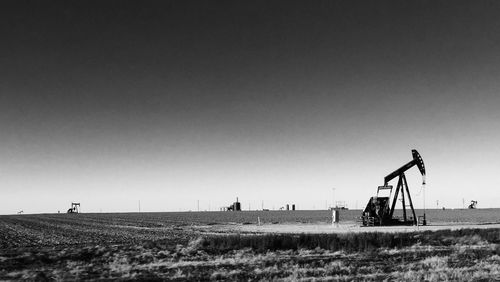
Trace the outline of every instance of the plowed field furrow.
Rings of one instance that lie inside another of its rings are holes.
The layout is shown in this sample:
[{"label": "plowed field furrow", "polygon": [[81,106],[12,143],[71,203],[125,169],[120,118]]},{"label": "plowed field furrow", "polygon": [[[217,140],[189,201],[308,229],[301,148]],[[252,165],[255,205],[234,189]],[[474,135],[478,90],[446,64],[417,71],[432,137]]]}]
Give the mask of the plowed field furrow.
[{"label": "plowed field furrow", "polygon": [[168,237],[171,232],[171,228],[157,228],[153,229],[145,228],[139,228],[135,226],[127,226],[99,225],[95,223],[89,223],[81,220],[72,222],[67,220],[56,219],[52,221],[46,218],[40,220],[37,218],[19,217],[13,220],[12,218],[2,221],[10,226],[16,226],[9,232],[15,234],[19,233],[24,235],[24,239],[19,241],[14,245],[44,245],[57,243],[60,244],[73,244],[77,242],[83,243],[88,242],[100,242],[104,241],[115,242],[124,242],[130,240],[150,240],[156,238]]},{"label": "plowed field furrow", "polygon": [[[192,213],[160,214],[65,214],[0,216],[0,280],[125,280],[129,279],[146,280],[224,280],[228,281],[255,280],[310,280],[314,279],[337,280],[434,280],[428,278],[437,277],[443,280],[490,280],[500,273],[499,229],[475,229],[452,231],[400,233],[295,234],[276,233],[262,234],[240,233],[230,229],[211,228],[212,223],[226,220],[225,226],[232,226],[228,222],[245,222],[258,214],[230,213],[220,213],[220,218],[212,220],[213,214]],[[282,215],[276,212],[270,218]]]}]

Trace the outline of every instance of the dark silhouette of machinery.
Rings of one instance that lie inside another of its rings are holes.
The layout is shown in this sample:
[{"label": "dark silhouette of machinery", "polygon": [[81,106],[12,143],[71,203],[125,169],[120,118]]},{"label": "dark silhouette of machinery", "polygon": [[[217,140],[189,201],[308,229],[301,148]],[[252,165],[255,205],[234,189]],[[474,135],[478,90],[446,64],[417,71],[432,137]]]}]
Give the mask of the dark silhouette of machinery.
[{"label": "dark silhouette of machinery", "polygon": [[[279,210],[283,210],[290,211],[290,204],[286,204],[285,206],[279,208]],[[295,204],[292,204],[291,206],[291,210],[294,211],[295,211]]]},{"label": "dark silhouette of machinery", "polygon": [[475,209],[477,208],[477,204],[478,202],[474,200],[471,200],[471,202],[469,206],[467,207],[470,209]]},{"label": "dark silhouette of machinery", "polygon": [[[414,166],[417,166],[421,173],[423,180],[422,184],[425,185],[425,168],[423,160],[419,153],[415,150],[412,150],[413,159],[409,162],[391,173],[384,178],[384,185],[378,187],[377,196],[371,197],[361,217],[362,223],[363,226],[384,225],[418,225],[417,219],[408,187],[408,184],[405,176],[405,172]],[[403,210],[403,218],[401,219],[393,218],[394,211],[398,200],[398,196],[401,191],[401,199]],[[393,186],[387,184],[396,177],[399,177],[394,196],[391,201]],[[389,196],[383,197],[378,195],[381,190],[389,190]],[[406,210],[407,206],[411,208],[412,216],[408,217]],[[421,217],[423,225],[426,225],[425,212],[423,217]],[[406,200],[408,200],[408,206]]]},{"label": "dark silhouette of machinery", "polygon": [[67,213],[79,213],[80,203],[72,203],[71,206],[71,208],[67,210]]},{"label": "dark silhouette of machinery", "polygon": [[227,206],[227,211],[241,211],[241,204],[238,200],[238,199],[237,197],[236,202],[235,202],[231,205],[228,207]]}]

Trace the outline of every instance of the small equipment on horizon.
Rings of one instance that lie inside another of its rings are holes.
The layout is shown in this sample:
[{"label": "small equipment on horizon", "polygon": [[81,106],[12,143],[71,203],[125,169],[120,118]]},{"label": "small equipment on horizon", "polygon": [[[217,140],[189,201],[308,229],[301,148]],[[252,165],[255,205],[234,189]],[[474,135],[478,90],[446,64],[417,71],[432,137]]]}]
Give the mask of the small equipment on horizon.
[{"label": "small equipment on horizon", "polygon": [[330,207],[330,210],[336,209],[345,210],[349,210],[345,202],[346,201],[336,201],[334,207]]},{"label": "small equipment on horizon", "polygon": [[469,206],[467,207],[470,209],[475,209],[477,208],[477,204],[478,202],[474,200],[471,200],[471,202]]},{"label": "small equipment on horizon", "polygon": [[[415,150],[412,150],[413,159],[409,162],[391,173],[384,178],[384,185],[378,187],[376,196],[371,197],[367,205],[362,214],[361,219],[363,226],[386,225],[415,225],[419,224],[417,219],[408,187],[408,184],[405,176],[405,172],[414,166],[417,166],[422,175],[422,184],[425,185],[425,168],[423,160],[419,153]],[[401,199],[403,210],[403,219],[394,218],[393,216],[396,204],[398,200],[398,196],[401,191]],[[391,201],[393,186],[388,183],[396,177],[399,177],[394,196]],[[420,224],[426,225],[425,212],[424,210],[424,216],[417,218],[421,221]],[[381,190],[389,191],[389,196],[378,196]],[[411,208],[412,216],[408,216],[406,210],[407,206]],[[407,199],[409,204],[405,203]]]},{"label": "small equipment on horizon", "polygon": [[80,203],[72,203],[71,206],[71,208],[67,210],[67,213],[79,213]]},{"label": "small equipment on horizon", "polygon": [[332,211],[332,225],[336,227],[340,226],[339,225],[340,217],[340,211],[339,213],[340,209],[338,208],[333,208]]}]

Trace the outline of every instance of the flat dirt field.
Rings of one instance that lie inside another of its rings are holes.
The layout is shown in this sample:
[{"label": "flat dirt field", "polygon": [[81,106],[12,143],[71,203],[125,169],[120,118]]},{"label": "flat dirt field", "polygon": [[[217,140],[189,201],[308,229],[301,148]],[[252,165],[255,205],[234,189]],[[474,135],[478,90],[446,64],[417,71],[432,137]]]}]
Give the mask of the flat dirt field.
[{"label": "flat dirt field", "polygon": [[426,210],[430,225],[423,227],[359,227],[356,220],[361,211],[342,211],[340,226],[332,226],[330,211],[287,211],[149,213],[8,215],[0,217],[0,280],[100,280],[104,279],[139,280],[382,280],[452,280],[467,281],[500,279],[500,210],[496,209],[473,210]]}]

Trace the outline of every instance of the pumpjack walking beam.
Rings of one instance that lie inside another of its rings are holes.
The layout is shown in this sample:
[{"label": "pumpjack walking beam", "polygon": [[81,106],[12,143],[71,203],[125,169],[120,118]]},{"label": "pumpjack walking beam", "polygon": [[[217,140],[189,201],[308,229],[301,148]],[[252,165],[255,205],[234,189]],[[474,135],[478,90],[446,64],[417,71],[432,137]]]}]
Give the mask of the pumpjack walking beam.
[{"label": "pumpjack walking beam", "polygon": [[425,166],[422,158],[418,152],[414,149],[412,151],[413,160],[409,162],[393,172],[388,175],[384,178],[384,182],[385,186],[387,186],[389,181],[390,181],[396,177],[399,176],[409,169],[416,165],[417,165],[423,177],[423,184],[425,184]]}]

